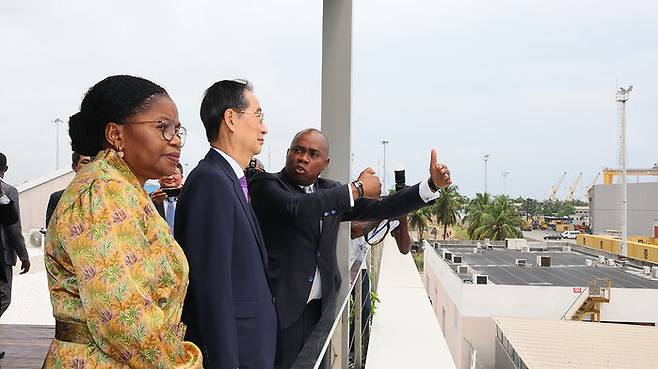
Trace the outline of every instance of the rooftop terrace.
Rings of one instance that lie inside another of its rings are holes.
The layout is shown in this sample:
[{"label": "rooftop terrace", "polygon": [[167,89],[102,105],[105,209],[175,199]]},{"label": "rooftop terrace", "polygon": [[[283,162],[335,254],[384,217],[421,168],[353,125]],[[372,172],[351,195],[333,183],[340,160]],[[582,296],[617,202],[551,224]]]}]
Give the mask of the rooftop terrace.
[{"label": "rooftop terrace", "polygon": [[[458,265],[468,266],[468,272],[459,274],[466,283],[472,283],[472,274],[483,274],[488,276],[488,283],[508,285],[567,286],[586,286],[593,278],[611,279],[613,287],[658,289],[658,278],[645,275],[642,268],[633,266],[628,264],[624,266],[618,263],[613,266],[599,262],[597,257],[573,250],[565,251],[560,247],[548,247],[544,243],[542,247],[532,246],[529,252],[496,247],[486,249],[480,247],[475,254],[473,246],[459,245],[441,246],[455,256],[461,256],[461,263],[457,264],[451,261],[446,260],[456,272]],[[537,267],[537,256],[550,256],[550,267]],[[525,259],[526,266],[516,266],[516,259]],[[587,259],[592,260],[592,266],[587,266]],[[438,254],[442,254],[441,249],[437,249]]]}]

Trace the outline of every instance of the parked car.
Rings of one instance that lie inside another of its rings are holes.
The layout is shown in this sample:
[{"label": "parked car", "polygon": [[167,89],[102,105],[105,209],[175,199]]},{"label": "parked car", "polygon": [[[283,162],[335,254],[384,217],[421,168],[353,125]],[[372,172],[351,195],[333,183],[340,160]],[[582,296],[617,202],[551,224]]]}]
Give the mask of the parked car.
[{"label": "parked car", "polygon": [[572,231],[566,231],[561,234],[561,237],[567,239],[576,239],[578,234],[582,233],[581,232],[576,230]]},{"label": "parked car", "polygon": [[553,233],[544,236],[544,240],[558,240],[562,239],[562,235],[558,233]]}]

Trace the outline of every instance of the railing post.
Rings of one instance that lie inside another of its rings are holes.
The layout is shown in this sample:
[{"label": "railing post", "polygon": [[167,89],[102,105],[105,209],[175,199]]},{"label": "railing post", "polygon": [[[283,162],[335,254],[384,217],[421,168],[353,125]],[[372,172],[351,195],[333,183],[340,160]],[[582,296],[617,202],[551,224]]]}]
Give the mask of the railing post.
[{"label": "railing post", "polygon": [[363,355],[362,334],[363,336],[362,323],[363,301],[362,297],[364,292],[362,289],[363,271],[361,268],[357,275],[355,282],[354,311],[354,343],[353,341],[354,349],[354,355],[355,369],[362,369]]}]

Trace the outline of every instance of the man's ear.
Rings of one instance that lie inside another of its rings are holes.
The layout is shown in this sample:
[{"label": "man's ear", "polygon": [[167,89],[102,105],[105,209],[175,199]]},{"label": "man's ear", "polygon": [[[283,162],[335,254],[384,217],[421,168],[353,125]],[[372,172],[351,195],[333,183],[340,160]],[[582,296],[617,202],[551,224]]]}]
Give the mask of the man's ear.
[{"label": "man's ear", "polygon": [[329,167],[330,163],[330,158],[327,158],[324,164],[323,171],[325,170]]},{"label": "man's ear", "polygon": [[110,121],[105,128],[105,138],[108,143],[114,148],[120,151],[125,148],[123,137],[123,133],[124,125],[115,123]]},{"label": "man's ear", "polygon": [[[232,109],[226,109],[224,113],[223,122],[226,126],[229,131],[231,132],[235,132],[236,126],[237,113]],[[220,127],[222,123],[220,121]]]}]

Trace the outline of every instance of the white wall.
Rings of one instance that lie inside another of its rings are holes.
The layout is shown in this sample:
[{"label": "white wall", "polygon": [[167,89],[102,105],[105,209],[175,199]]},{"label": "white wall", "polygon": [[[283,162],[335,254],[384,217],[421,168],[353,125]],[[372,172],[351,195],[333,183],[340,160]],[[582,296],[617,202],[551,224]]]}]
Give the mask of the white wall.
[{"label": "white wall", "polygon": [[28,237],[31,230],[45,227],[45,214],[49,198],[52,193],[66,188],[76,174],[69,169],[57,171],[51,178],[39,179],[29,182],[17,187],[20,196],[21,216],[21,223],[24,235]]}]

